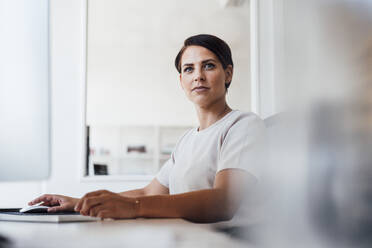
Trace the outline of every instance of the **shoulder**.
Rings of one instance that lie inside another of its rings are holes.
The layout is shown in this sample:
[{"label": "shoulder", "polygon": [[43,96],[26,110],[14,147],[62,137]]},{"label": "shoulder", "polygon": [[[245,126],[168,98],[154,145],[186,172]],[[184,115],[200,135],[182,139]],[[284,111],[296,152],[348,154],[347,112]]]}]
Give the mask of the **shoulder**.
[{"label": "shoulder", "polygon": [[265,125],[262,119],[256,114],[252,112],[245,112],[238,110],[234,110],[234,111],[229,118],[225,125],[225,132],[236,131],[237,131],[242,134],[242,133],[246,133],[253,130],[260,131],[264,131],[265,129]]},{"label": "shoulder", "polygon": [[232,143],[251,142],[255,141],[260,140],[265,137],[266,130],[265,125],[263,121],[259,116],[252,112],[246,112],[235,110],[229,117],[224,126],[220,135],[221,144],[225,145],[228,143]]}]

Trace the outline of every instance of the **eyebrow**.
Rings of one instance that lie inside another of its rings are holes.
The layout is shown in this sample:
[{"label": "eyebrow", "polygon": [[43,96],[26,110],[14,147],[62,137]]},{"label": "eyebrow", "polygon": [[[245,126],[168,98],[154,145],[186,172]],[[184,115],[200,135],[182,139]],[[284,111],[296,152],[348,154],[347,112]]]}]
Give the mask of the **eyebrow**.
[{"label": "eyebrow", "polygon": [[[202,61],[202,65],[203,64],[210,62],[216,62],[216,60],[212,59],[209,59]],[[191,63],[185,63],[187,64],[183,64],[182,67],[188,66],[192,66],[195,64]]]}]

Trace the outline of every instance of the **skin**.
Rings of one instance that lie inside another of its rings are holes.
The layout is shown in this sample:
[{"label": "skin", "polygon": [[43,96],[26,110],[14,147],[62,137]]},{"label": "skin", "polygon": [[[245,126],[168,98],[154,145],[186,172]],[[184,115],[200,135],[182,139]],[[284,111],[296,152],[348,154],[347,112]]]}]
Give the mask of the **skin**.
[{"label": "skin", "polygon": [[[181,86],[189,100],[194,103],[198,117],[200,125],[199,129],[202,130],[208,127],[217,121],[232,110],[226,103],[226,91],[225,84],[232,81],[233,69],[230,64],[225,70],[215,54],[206,48],[199,46],[190,46],[184,51],[181,62],[181,69],[180,80]],[[198,90],[197,87],[205,87],[205,89]]]},{"label": "skin", "polygon": [[[91,192],[79,199],[60,195],[43,195],[30,202],[30,205],[44,201],[44,205],[53,206],[47,210],[50,212],[72,210],[77,211],[84,215],[102,218],[124,219],[141,217],[158,218],[182,218],[192,221],[205,223],[229,220],[233,217],[246,193],[245,188],[253,188],[256,183],[255,177],[245,171],[237,169],[226,169],[217,173],[212,189],[199,190],[180,194],[169,195],[169,189],[158,182],[155,177],[146,187],[139,189],[118,193],[102,190]],[[181,59],[181,65],[180,84],[188,99],[194,104],[200,122],[199,131],[207,128],[232,110],[226,103],[226,91],[225,84],[232,81],[233,69],[231,65],[224,69],[217,56],[204,47],[196,46],[189,46],[184,52]]]}]

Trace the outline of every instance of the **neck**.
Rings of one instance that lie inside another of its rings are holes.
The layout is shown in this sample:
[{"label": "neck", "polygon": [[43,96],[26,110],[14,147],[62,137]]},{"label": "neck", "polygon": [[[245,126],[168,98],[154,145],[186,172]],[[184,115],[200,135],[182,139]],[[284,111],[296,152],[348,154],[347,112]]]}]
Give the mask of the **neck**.
[{"label": "neck", "polygon": [[220,101],[215,103],[210,106],[206,107],[197,106],[196,108],[199,121],[200,125],[199,127],[199,131],[200,131],[207,128],[222,118],[228,113],[232,110],[231,109],[227,104],[224,98],[223,101]]}]

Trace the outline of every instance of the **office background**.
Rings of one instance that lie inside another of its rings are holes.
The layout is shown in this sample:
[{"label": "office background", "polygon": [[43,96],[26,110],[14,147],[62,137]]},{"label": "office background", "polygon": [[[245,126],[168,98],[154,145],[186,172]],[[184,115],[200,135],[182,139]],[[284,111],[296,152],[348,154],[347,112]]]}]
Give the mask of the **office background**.
[{"label": "office background", "polygon": [[[12,207],[24,205],[27,201],[42,193],[55,193],[79,196],[89,191],[105,188],[114,191],[122,191],[147,185],[148,180],[96,180],[86,181],[82,180],[82,176],[85,157],[85,149],[84,144],[85,140],[85,112],[86,48],[86,24],[87,4],[86,0],[51,0],[50,5],[50,21],[51,77],[52,101],[52,168],[51,178],[44,182],[16,182],[0,184],[0,192],[7,200],[0,203],[2,207]],[[246,93],[251,103],[250,109],[264,117],[269,115],[275,111],[273,84],[273,61],[270,53],[274,53],[274,37],[269,31],[274,29],[274,23],[273,18],[279,18],[272,15],[274,4],[269,1],[265,1],[258,10],[257,1],[250,1],[248,10],[251,14],[250,23],[246,23],[246,28],[251,30],[251,47],[255,47],[255,53],[250,55],[254,70],[252,74],[251,91]],[[261,26],[258,31],[258,22]],[[260,39],[266,41],[259,43]]]}]

